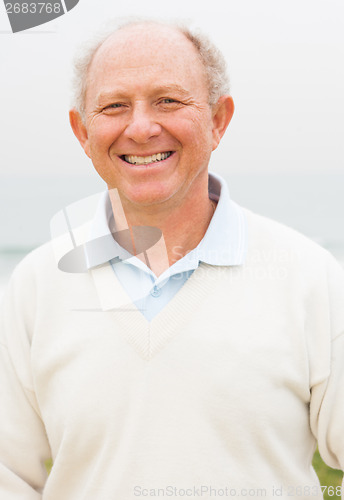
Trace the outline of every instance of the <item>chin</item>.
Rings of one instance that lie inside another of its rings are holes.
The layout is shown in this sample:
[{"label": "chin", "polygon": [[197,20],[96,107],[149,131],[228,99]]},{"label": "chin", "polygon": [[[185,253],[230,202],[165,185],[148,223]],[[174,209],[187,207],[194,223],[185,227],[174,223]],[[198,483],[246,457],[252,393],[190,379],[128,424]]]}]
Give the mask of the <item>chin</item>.
[{"label": "chin", "polygon": [[168,201],[172,197],[174,193],[169,189],[160,185],[154,188],[147,189],[147,187],[140,189],[136,189],[129,193],[123,193],[127,200],[133,204],[137,205],[146,206],[162,203]]},{"label": "chin", "polygon": [[129,202],[134,205],[138,206],[145,207],[156,205],[166,202],[169,198],[167,198],[160,196],[155,196],[151,194],[152,195],[146,196],[134,197],[128,198]]}]

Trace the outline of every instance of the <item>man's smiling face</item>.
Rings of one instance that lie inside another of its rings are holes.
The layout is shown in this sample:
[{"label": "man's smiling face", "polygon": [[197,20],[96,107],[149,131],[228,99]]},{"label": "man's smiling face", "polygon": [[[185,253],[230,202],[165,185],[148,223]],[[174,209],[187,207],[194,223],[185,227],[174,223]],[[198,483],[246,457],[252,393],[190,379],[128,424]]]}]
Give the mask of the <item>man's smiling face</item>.
[{"label": "man's smiling face", "polygon": [[95,168],[110,188],[117,188],[124,201],[142,206],[170,203],[180,204],[187,195],[195,196],[198,187],[207,182],[207,168],[212,150],[218,145],[219,139],[214,133],[212,110],[208,103],[209,96],[204,69],[196,50],[190,41],[182,34],[173,29],[163,26],[146,24],[121,29],[104,42],[95,55],[89,70],[85,106],[86,113],[85,127],[81,126],[78,137],[87,155],[91,158]]}]

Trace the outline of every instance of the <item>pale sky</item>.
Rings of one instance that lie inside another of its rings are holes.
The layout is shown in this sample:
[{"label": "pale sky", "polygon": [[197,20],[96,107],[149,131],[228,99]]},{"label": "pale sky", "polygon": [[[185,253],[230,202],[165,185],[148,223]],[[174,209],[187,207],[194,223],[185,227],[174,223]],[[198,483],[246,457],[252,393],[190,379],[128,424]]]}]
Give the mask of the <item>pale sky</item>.
[{"label": "pale sky", "polygon": [[71,62],[75,47],[107,20],[121,16],[136,15],[187,19],[207,33],[223,51],[229,66],[232,94],[236,107],[235,114],[224,139],[212,159],[212,168],[219,173],[282,172],[300,173],[333,172],[344,172],[344,0],[213,0],[204,4],[195,0],[175,0],[168,2],[157,0],[80,0],[78,5],[67,14],[41,27],[15,34],[7,33],[10,29],[3,2],[0,2],[0,111],[0,174],[83,174],[93,167],[72,134],[68,120],[70,89]]}]

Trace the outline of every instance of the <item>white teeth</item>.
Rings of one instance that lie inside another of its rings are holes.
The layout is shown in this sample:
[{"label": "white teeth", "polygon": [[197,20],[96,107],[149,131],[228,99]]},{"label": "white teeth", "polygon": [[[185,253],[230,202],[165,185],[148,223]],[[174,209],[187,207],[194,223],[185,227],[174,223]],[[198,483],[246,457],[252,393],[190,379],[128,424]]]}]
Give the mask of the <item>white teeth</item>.
[{"label": "white teeth", "polygon": [[164,160],[169,157],[172,153],[173,152],[169,152],[165,153],[159,153],[149,156],[144,157],[140,156],[128,155],[124,155],[124,157],[125,161],[131,164],[142,165],[156,162]]}]

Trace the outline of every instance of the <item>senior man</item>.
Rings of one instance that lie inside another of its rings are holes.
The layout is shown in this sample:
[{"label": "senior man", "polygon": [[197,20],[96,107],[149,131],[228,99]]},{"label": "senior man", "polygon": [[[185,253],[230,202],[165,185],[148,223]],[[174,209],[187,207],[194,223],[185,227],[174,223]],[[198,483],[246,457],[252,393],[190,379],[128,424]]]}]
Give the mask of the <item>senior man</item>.
[{"label": "senior man", "polygon": [[[311,461],[317,441],[323,458],[331,467],[344,468],[344,273],[328,252],[294,231],[240,207],[230,200],[224,180],[208,172],[209,159],[231,120],[234,108],[227,86],[222,56],[204,37],[175,26],[152,22],[135,22],[122,27],[96,44],[78,64],[77,77],[78,100],[69,117],[74,133],[109,189],[100,199],[97,212],[87,230],[94,238],[103,226],[110,239],[110,253],[103,260],[95,252],[84,246],[88,271],[67,273],[57,264],[51,242],[27,256],[14,273],[3,304],[1,320],[0,498],[27,500],[127,500],[140,497],[202,498],[256,496],[290,498],[323,498]],[[161,238],[152,248],[124,261],[114,256],[122,241],[115,237],[126,227],[132,236],[137,226],[158,228]],[[54,466],[47,479],[43,462],[52,456]]]}]

